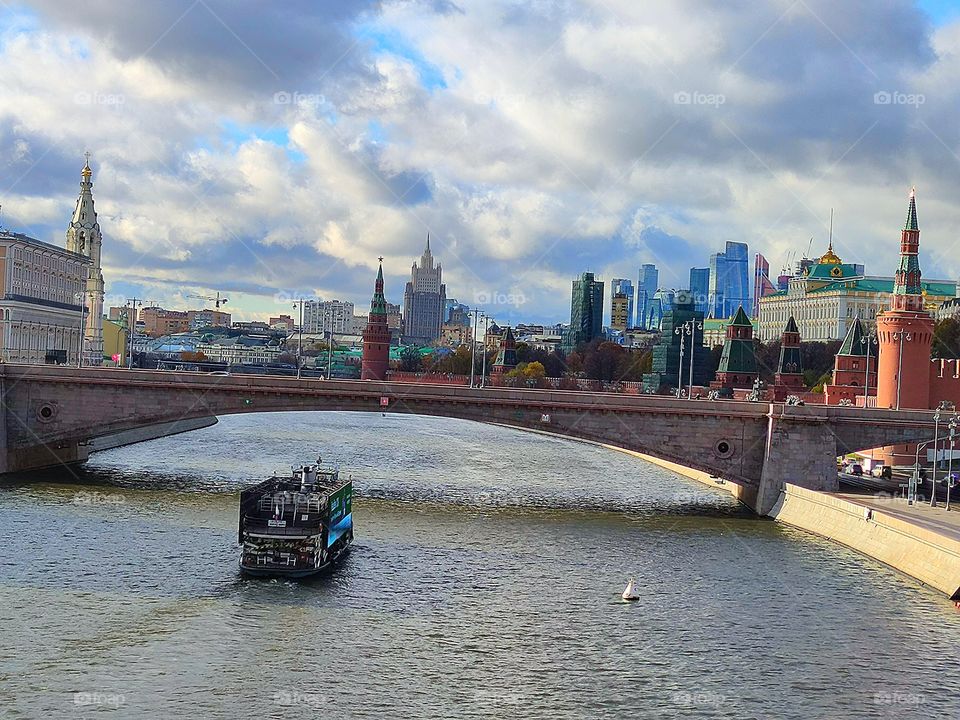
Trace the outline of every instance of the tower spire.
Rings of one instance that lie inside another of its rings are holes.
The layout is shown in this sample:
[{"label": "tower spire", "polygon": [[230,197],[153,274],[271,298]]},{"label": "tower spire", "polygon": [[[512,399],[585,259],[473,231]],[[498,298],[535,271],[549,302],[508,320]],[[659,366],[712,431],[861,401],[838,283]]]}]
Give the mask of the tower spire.
[{"label": "tower spire", "polygon": [[909,199],[907,218],[904,229],[908,230],[919,231],[917,216],[915,194],[915,186],[910,190]]},{"label": "tower spire", "polygon": [[918,259],[920,234],[917,217],[915,188],[911,188],[909,195],[907,218],[904,228],[901,233],[900,262],[896,273],[891,308],[897,310],[919,311],[923,309],[921,274]]}]

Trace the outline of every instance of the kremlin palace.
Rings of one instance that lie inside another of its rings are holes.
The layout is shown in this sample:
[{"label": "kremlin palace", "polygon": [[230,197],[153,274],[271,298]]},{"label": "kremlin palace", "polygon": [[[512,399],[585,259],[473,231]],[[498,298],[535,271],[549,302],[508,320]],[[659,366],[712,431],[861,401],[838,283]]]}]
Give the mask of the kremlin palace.
[{"label": "kremlin palace", "polygon": [[[831,245],[826,253],[800,275],[790,278],[788,288],[761,298],[759,302],[758,337],[764,343],[779,338],[789,318],[794,318],[802,338],[806,341],[843,340],[857,317],[870,327],[874,325],[876,316],[888,308],[895,281],[892,277],[865,276],[863,266],[845,263],[835,254]],[[953,281],[923,280],[921,286],[924,307],[934,313],[944,302],[957,297],[957,283]]]}]

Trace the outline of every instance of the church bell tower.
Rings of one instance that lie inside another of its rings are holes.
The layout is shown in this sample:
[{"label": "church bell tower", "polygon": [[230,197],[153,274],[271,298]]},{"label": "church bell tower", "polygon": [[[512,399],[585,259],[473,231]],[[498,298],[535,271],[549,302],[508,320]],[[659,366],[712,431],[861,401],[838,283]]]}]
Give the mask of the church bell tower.
[{"label": "church bell tower", "polygon": [[71,221],[66,232],[66,246],[68,250],[88,257],[91,261],[88,271],[84,302],[88,312],[84,335],[84,365],[101,365],[103,360],[103,321],[104,283],[101,267],[102,236],[95,209],[92,191],[92,171],[89,165],[90,153],[85,153],[86,162],[81,172],[80,192]]}]

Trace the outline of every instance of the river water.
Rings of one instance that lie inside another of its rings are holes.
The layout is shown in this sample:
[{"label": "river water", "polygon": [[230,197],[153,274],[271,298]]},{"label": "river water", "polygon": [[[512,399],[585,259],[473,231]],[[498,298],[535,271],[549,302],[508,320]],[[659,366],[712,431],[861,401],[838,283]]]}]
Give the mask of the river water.
[{"label": "river water", "polygon": [[[884,566],[824,540],[748,515],[729,496],[627,455],[594,446],[468,422],[406,416],[342,413],[284,413],[226,417],[209,429],[96,454],[84,470],[9,480],[0,485],[0,719],[113,717],[122,718],[674,718],[923,718],[960,716],[960,615],[942,596]],[[355,545],[347,560],[328,577],[308,582],[244,579],[237,572],[237,502],[239,489],[295,462],[313,460],[318,450],[355,478]],[[617,602],[628,578],[637,577],[643,596],[636,605]]]}]

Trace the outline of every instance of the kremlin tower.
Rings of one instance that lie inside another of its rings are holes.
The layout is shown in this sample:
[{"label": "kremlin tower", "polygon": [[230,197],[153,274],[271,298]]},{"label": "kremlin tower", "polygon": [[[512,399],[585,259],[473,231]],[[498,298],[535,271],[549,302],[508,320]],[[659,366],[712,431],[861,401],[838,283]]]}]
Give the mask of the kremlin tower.
[{"label": "kremlin tower", "polygon": [[921,281],[921,273],[918,261],[919,235],[915,196],[915,190],[911,189],[906,223],[901,235],[900,263],[896,273],[890,309],[876,316],[877,336],[880,348],[878,368],[877,407],[887,409],[928,409],[930,405],[930,357],[934,326],[933,317],[925,310]]},{"label": "kremlin tower", "polygon": [[384,283],[382,271],[382,257],[379,257],[380,263],[373,296],[367,325],[363,333],[362,366],[361,380],[385,380],[389,364],[389,348],[391,336],[387,321],[387,311],[384,293]]}]

